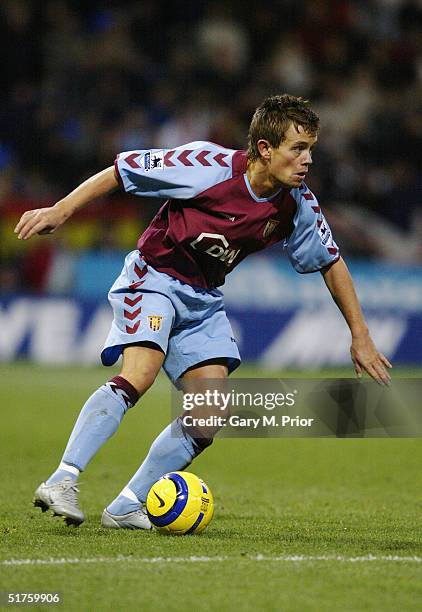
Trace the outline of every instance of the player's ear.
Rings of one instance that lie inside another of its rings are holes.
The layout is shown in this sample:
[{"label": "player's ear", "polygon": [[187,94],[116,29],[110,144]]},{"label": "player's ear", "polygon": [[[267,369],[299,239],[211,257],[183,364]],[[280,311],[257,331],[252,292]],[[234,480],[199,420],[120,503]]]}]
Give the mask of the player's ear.
[{"label": "player's ear", "polygon": [[261,156],[265,161],[269,161],[271,157],[271,147],[270,143],[266,140],[262,139],[259,139],[257,143],[258,150]]}]

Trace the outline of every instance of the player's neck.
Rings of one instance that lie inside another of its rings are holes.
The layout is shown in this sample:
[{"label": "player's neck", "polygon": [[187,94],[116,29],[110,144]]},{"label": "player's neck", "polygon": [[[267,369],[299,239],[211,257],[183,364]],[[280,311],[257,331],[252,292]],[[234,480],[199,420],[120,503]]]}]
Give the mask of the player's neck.
[{"label": "player's neck", "polygon": [[267,198],[272,196],[272,195],[283,186],[272,176],[269,173],[267,165],[260,160],[248,161],[246,174],[251,188],[255,195],[259,198]]}]

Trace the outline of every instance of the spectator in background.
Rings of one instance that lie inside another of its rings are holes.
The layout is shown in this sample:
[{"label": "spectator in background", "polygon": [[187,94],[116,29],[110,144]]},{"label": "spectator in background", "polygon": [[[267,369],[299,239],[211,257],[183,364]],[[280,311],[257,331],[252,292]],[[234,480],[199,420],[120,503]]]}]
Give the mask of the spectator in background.
[{"label": "spectator in background", "polygon": [[[123,8],[100,0],[85,3],[57,0],[34,4],[28,0],[6,0],[0,5],[1,39],[8,56],[1,75],[0,154],[7,153],[8,191],[13,196],[54,197],[111,162],[114,150],[170,145],[195,138],[215,140],[229,146],[244,147],[242,139],[253,108],[268,94],[287,89],[298,95],[311,97],[322,117],[325,139],[317,155],[322,162],[317,164],[311,183],[335,214],[339,239],[348,246],[347,254],[362,254],[362,242],[341,219],[343,212],[371,211],[372,235],[385,236],[377,227],[386,227],[389,240],[369,240],[364,255],[411,262],[413,249],[398,253],[394,245],[404,240],[415,242],[415,218],[421,202],[421,169],[415,164],[422,144],[420,101],[422,81],[422,6],[414,0],[377,0],[367,4],[357,0],[267,1],[256,15],[238,11],[234,2],[220,0],[210,3],[198,2],[128,1]],[[379,206],[383,206],[383,221],[379,216]]]}]

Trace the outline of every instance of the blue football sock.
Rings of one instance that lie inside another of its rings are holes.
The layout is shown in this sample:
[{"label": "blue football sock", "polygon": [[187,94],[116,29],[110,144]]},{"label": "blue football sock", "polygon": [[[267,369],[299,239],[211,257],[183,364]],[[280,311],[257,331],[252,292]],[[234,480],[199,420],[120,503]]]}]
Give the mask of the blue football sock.
[{"label": "blue football sock", "polygon": [[107,511],[115,515],[121,515],[125,514],[139,510],[141,503],[133,492],[127,487],[125,487],[113,502],[107,507]]},{"label": "blue football sock", "polygon": [[75,424],[63,456],[61,465],[46,483],[51,484],[63,478],[61,473],[66,466],[63,464],[76,467],[79,471],[83,471],[90,460],[107,440],[112,436],[117,429],[126,411],[135,404],[139,396],[138,392],[130,383],[120,376],[116,376],[96,391],[86,402]]},{"label": "blue football sock", "polygon": [[[124,514],[139,508],[141,502],[145,502],[149,490],[154,483],[167,472],[183,470],[190,464],[194,457],[201,452],[194,440],[183,430],[180,418],[176,420],[164,429],[154,441],[147,456],[138,470],[120,494],[106,509],[113,514]],[[134,494],[140,503],[135,507],[136,503],[129,497],[130,493]]]},{"label": "blue football sock", "polygon": [[62,461],[55,472],[52,474],[46,482],[46,484],[50,485],[54,483],[69,477],[76,482],[80,472],[78,468],[67,464]]}]

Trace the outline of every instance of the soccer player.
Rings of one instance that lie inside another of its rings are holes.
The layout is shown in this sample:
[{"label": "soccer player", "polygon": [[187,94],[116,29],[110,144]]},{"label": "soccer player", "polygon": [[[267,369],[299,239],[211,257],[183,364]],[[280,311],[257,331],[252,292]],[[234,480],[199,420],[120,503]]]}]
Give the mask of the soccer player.
[{"label": "soccer player", "polygon": [[[169,150],[143,150],[119,153],[114,165],[90,178],[53,206],[25,212],[14,230],[20,239],[27,239],[36,234],[52,233],[80,208],[97,198],[120,188],[136,196],[168,198],[137,243],[137,248],[126,257],[122,272],[110,290],[109,297],[115,317],[101,356],[104,365],[113,365],[122,354],[121,372],[102,386],[87,400],[77,420],[58,468],[35,492],[34,504],[63,516],[68,524],[80,524],[85,519],[77,500],[77,478],[98,450],[116,431],[124,415],[152,385],[162,366],[173,383],[209,378],[225,379],[241,362],[219,289],[228,273],[249,254],[283,240],[292,265],[300,273],[320,271],[327,287],[351,331],[351,355],[358,378],[364,370],[380,384],[388,384],[390,363],[375,347],[369,333],[348,271],[315,196],[303,182],[312,162],[312,151],[317,139],[320,120],[303,99],[289,95],[269,97],[256,109],[249,128],[248,151],[231,150],[209,142],[194,142]],[[102,525],[114,528],[149,529],[151,525],[143,507],[151,485],[166,472],[182,470],[212,442],[212,438],[194,437],[177,418],[154,441],[147,456],[129,483],[102,513]]]}]

